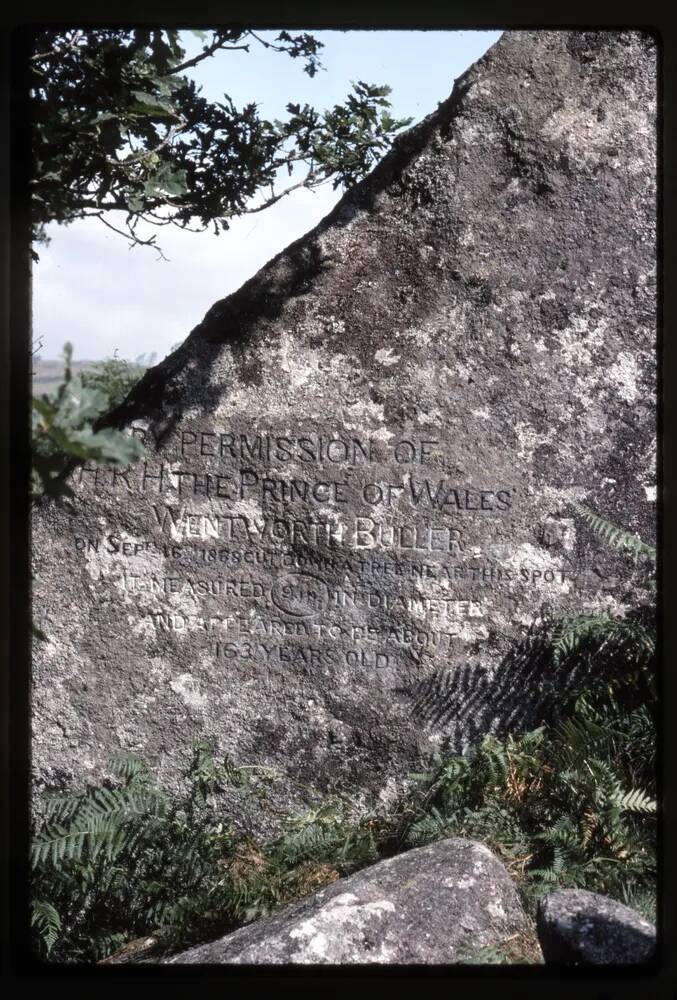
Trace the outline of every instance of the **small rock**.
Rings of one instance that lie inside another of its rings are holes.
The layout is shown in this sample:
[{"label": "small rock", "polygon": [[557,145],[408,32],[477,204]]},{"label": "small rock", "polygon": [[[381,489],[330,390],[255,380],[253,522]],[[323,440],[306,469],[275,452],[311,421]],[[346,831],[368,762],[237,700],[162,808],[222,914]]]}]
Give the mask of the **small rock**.
[{"label": "small rock", "polygon": [[558,963],[591,965],[636,964],[649,961],[655,956],[656,928],[632,909],[606,896],[585,890],[572,889],[554,891],[539,902],[537,917],[537,932],[546,963]]},{"label": "small rock", "polygon": [[514,885],[505,868],[486,846],[473,841],[452,838],[379,862],[265,918],[244,927],[216,941],[186,951],[165,960],[175,964],[357,964],[376,963],[399,964],[445,964],[463,961],[468,949],[498,946],[509,937],[531,931]]}]

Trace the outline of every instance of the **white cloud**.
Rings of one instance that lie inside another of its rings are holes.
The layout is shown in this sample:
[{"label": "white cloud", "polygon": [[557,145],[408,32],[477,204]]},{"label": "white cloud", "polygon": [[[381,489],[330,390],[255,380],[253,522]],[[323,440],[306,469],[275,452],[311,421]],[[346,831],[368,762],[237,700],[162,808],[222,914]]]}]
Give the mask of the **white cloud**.
[{"label": "white cloud", "polygon": [[118,352],[121,357],[133,358],[156,351],[159,360],[197,325],[214,302],[232,292],[290,243],[315,226],[331,209],[341,195],[328,185],[314,192],[299,190],[263,213],[235,219],[228,231],[215,237],[211,232],[193,233],[167,227],[157,231],[158,241],[168,261],[159,260],[153,249],[138,247],[127,251],[124,240],[95,220],[83,220],[66,227],[50,227],[51,242],[34,271],[34,337],[43,339],[42,357],[58,357],[66,340],[73,342],[75,359],[98,359]]}]

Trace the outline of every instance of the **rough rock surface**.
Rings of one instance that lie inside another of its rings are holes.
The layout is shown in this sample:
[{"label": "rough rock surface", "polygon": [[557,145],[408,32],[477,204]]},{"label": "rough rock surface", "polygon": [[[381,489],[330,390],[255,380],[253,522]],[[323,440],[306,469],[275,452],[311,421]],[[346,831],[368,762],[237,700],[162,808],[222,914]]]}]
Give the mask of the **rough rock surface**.
[{"label": "rough rock surface", "polygon": [[461,750],[483,733],[538,723],[572,680],[519,645],[545,616],[595,607],[622,614],[647,596],[642,568],[603,548],[571,510],[575,499],[651,542],[655,513],[655,45],[642,32],[508,32],[456,84],[449,100],[399,140],[394,151],[318,227],[274,259],[236,293],[214,305],[180,348],[148,373],[113,418],[117,425],[145,438],[148,455],[127,471],[80,469],[72,476],[76,510],[46,503],[34,517],[35,620],[50,639],[35,646],[32,755],[37,784],[51,785],[103,775],[111,752],[122,747],[161,763],[169,779],[185,767],[193,737],[209,735],[238,760],[275,767],[285,776],[279,792],[282,805],[298,804],[305,794],[295,782],[372,797],[440,751]]},{"label": "rough rock surface", "polygon": [[540,900],[537,913],[537,932],[546,963],[558,963],[596,965],[645,963],[654,957],[656,945],[656,929],[652,924],[630,908],[606,896],[584,890],[556,890]]},{"label": "rough rock surface", "polygon": [[515,888],[505,868],[485,845],[454,837],[378,863],[336,883],[301,902],[240,929],[220,940],[190,949],[167,960],[171,963],[268,964],[446,964],[462,961],[466,950],[498,945],[511,935],[529,933],[530,929]]}]

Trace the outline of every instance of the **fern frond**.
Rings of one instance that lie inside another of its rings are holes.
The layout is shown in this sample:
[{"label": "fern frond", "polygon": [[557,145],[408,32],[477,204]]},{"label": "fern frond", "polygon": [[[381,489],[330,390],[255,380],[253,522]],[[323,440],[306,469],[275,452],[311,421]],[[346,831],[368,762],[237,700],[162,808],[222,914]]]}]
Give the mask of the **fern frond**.
[{"label": "fern frond", "polygon": [[91,941],[95,959],[98,961],[108,957],[125,945],[129,939],[129,935],[119,932],[103,931],[96,934]]},{"label": "fern frond", "polygon": [[584,758],[588,757],[601,746],[609,743],[618,733],[608,725],[601,725],[593,719],[581,717],[572,717],[557,724],[554,728],[555,735],[561,744],[561,757],[568,767],[576,765]]},{"label": "fern frond", "polygon": [[248,775],[246,767],[240,766],[228,755],[225,755],[221,762],[221,766],[225,779],[236,787],[242,787],[247,784]]},{"label": "fern frond", "polygon": [[53,905],[43,900],[35,900],[32,905],[31,924],[38,931],[48,956],[59,937],[62,929],[62,924],[59,914]]},{"label": "fern frond", "polygon": [[95,859],[102,852],[111,860],[128,849],[138,833],[137,826],[142,819],[149,825],[153,818],[162,815],[166,807],[165,797],[152,786],[131,784],[121,789],[98,787],[78,797],[76,802],[66,802],[62,810],[55,806],[55,814],[65,817],[63,821],[46,824],[32,842],[32,858],[34,866],[49,862],[56,868],[66,862],[81,862],[86,854]]},{"label": "fern frond", "polygon": [[53,792],[44,794],[42,801],[43,824],[64,824],[80,809],[87,793],[80,792],[65,794],[61,792]]},{"label": "fern frond", "polygon": [[90,831],[81,829],[68,830],[60,826],[49,826],[43,832],[33,839],[31,850],[32,863],[35,866],[49,862],[56,868],[65,861],[81,860],[84,844]]},{"label": "fern frond", "polygon": [[539,840],[548,845],[554,850],[565,848],[570,849],[575,849],[580,844],[578,831],[571,820],[565,817],[556,823],[551,827],[540,832],[535,835],[534,839]]},{"label": "fern frond", "polygon": [[[654,702],[600,698],[599,691],[643,674],[639,663],[617,678],[625,658],[616,656],[618,646],[612,649],[613,679],[599,672],[599,682],[578,695],[575,712],[562,722],[504,738],[485,736],[466,755],[436,760],[415,791],[407,786],[398,798],[369,812],[345,797],[311,797],[305,814],[287,817],[285,831],[265,843],[239,834],[209,793],[229,781],[246,783],[245,793],[257,794],[258,767],[215,762],[210,742],[197,743],[187,781],[178,791],[161,789],[150,770],[133,755],[119,755],[115,765],[118,784],[54,798],[47,804],[33,845],[35,909],[33,919],[41,954],[51,947],[62,961],[87,961],[110,954],[121,940],[162,932],[162,948],[182,948],[259,917],[341,876],[403,849],[456,835],[486,842],[517,877],[529,900],[556,886],[579,886],[619,898],[625,882],[633,892],[651,891],[655,870],[653,775],[649,765],[655,737]],[[646,685],[637,684],[640,697]]]},{"label": "fern frond", "polygon": [[151,774],[149,765],[146,761],[135,754],[127,751],[116,751],[111,758],[111,768],[116,777],[128,783],[135,780],[150,778]]},{"label": "fern frond", "polygon": [[181,907],[174,903],[170,903],[165,900],[159,900],[146,910],[144,914],[148,926],[159,929],[166,926],[176,923],[178,917],[181,912]]},{"label": "fern frond", "polygon": [[564,852],[561,845],[557,844],[553,846],[553,856],[551,866],[551,871],[558,876],[562,871],[565,865],[565,859]]},{"label": "fern frond", "polygon": [[441,839],[447,835],[449,828],[449,819],[443,816],[436,807],[432,807],[429,814],[412,824],[407,833],[407,842],[412,845],[422,845],[436,840]]},{"label": "fern frond", "polygon": [[610,547],[625,551],[635,556],[644,555],[652,561],[656,561],[656,549],[644,542],[635,534],[626,531],[599,516],[580,503],[572,502],[573,507],[596,535]]},{"label": "fern frond", "polygon": [[606,611],[580,615],[564,616],[555,623],[551,633],[551,642],[555,657],[570,656],[577,652],[584,643],[596,642],[598,654],[603,647],[613,645],[621,650],[633,659],[651,657],[655,652],[655,634],[636,619],[612,615]]},{"label": "fern frond", "polygon": [[436,795],[443,794],[448,798],[458,791],[471,769],[471,762],[469,757],[455,756],[439,764],[437,768],[428,778],[428,790],[427,794],[430,800]]},{"label": "fern frond", "polygon": [[488,784],[499,784],[506,780],[509,764],[504,746],[498,739],[491,735],[487,735],[481,741],[475,751],[471,755],[476,777],[483,779]]},{"label": "fern frond", "polygon": [[302,859],[317,860],[322,857],[331,856],[332,852],[340,843],[342,839],[339,830],[324,827],[319,824],[311,824],[297,831],[293,831],[285,836],[282,842],[282,855],[291,862],[296,863]]},{"label": "fern frond", "polygon": [[551,868],[534,868],[529,871],[530,876],[533,878],[539,879],[547,883],[557,883],[559,878],[558,873]]},{"label": "fern frond", "polygon": [[620,790],[615,791],[610,797],[611,801],[622,811],[641,813],[644,814],[655,813],[657,808],[657,804],[655,800],[642,789],[634,789],[623,794]]}]

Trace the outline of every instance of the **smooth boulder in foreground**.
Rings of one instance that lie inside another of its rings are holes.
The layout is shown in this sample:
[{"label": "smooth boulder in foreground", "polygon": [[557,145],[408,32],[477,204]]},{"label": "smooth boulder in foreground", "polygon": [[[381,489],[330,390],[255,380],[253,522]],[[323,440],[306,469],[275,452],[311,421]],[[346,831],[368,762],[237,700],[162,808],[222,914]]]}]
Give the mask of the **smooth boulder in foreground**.
[{"label": "smooth boulder in foreground", "polygon": [[514,934],[530,934],[529,923],[508,872],[487,847],[475,841],[452,838],[383,861],[343,879],[301,901],[215,941],[177,954],[166,961],[178,964],[241,964],[264,965],[295,964],[446,964],[462,962],[469,951],[499,945]]}]

